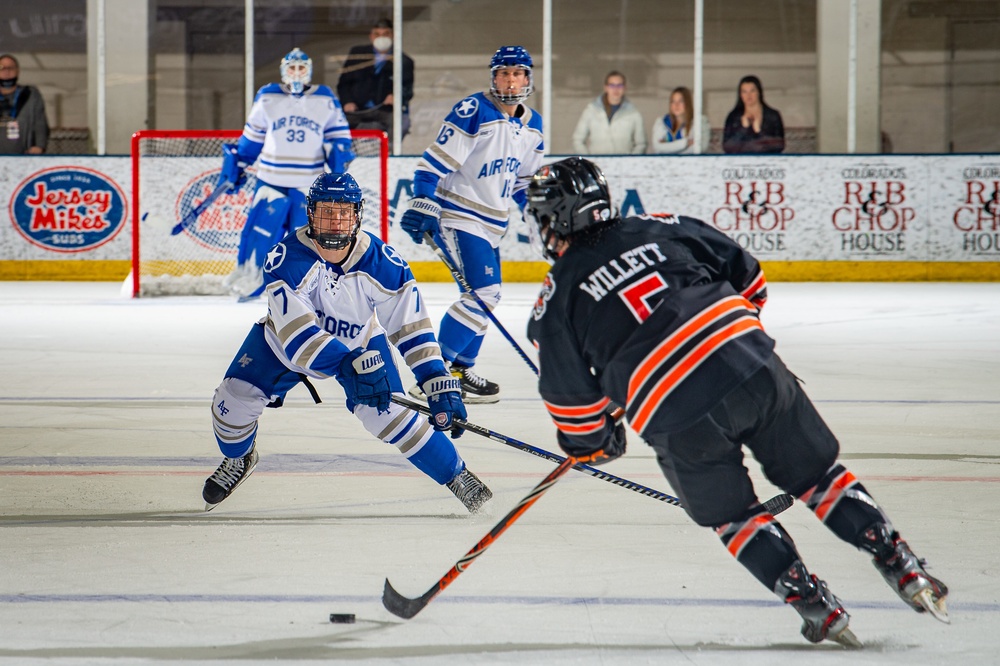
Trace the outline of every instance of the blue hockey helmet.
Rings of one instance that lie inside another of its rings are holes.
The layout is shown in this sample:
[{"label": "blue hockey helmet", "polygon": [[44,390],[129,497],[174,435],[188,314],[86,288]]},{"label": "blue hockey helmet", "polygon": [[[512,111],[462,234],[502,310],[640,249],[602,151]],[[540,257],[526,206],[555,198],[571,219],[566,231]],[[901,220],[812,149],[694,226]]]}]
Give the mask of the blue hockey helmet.
[{"label": "blue hockey helmet", "polygon": [[[349,173],[324,173],[317,178],[312,185],[307,196],[307,206],[309,222],[307,236],[315,241],[322,248],[328,250],[339,250],[348,247],[358,235],[362,224],[364,204],[363,191],[355,179]],[[328,214],[317,214],[317,204],[322,202],[350,205],[354,220],[345,225],[337,214],[337,207],[331,207]]]},{"label": "blue hockey helmet", "polygon": [[[524,101],[533,91],[533,82],[532,73],[533,61],[527,50],[520,46],[502,46],[495,53],[491,59],[490,66],[491,76],[490,91],[501,103],[513,105]],[[497,70],[509,67],[516,67],[526,71],[527,84],[518,92],[502,91],[498,90],[495,83],[496,74]]]},{"label": "blue hockey helmet", "polygon": [[312,72],[312,61],[300,48],[295,48],[281,60],[280,70],[281,82],[288,86],[291,92],[295,94],[301,94],[310,83]]},{"label": "blue hockey helmet", "polygon": [[527,188],[527,200],[526,211],[536,221],[531,236],[541,242],[541,253],[552,261],[558,257],[556,250],[558,242],[588,229],[606,224],[618,216],[612,205],[608,184],[603,172],[592,161],[579,157],[570,157],[542,167],[533,175]]}]

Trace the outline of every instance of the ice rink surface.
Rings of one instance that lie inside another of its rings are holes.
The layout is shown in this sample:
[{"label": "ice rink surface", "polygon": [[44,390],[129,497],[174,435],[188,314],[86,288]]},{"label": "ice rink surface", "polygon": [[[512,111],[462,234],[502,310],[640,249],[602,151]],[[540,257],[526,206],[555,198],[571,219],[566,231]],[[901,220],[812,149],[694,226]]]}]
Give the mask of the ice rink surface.
[{"label": "ice rink surface", "polygon": [[[209,399],[250,325],[266,311],[264,302],[238,304],[220,296],[126,300],[111,283],[0,283],[0,664],[294,663],[351,662],[366,664],[650,664],[759,665],[1000,663],[1000,524],[1000,284],[883,284],[773,283],[762,319],[784,361],[799,377],[842,443],[842,462],[864,482],[914,549],[950,587],[950,627],[906,608],[861,553],[839,541],[798,503],[780,516],[810,567],[843,600],[863,649],[850,651],[833,644],[811,645],[799,635],[799,619],[734,561],[711,531],[693,525],[681,509],[573,471],[563,478],[448,588],[411,621],[400,620],[381,607],[385,577],[403,594],[414,598],[429,588],[547,473],[554,464],[471,433],[457,441],[465,459],[496,493],[485,514],[471,517],[449,492],[412,469],[395,450],[371,438],[343,407],[343,393],[335,380],[317,383],[325,403],[316,406],[300,386],[283,408],[265,412],[259,434],[260,465],[248,482],[211,513],[204,513],[200,487],[221,460],[211,432]],[[470,421],[552,452],[559,451],[529,368],[497,331],[490,331],[477,370],[503,386],[499,404],[470,406]],[[629,453],[606,471],[672,494],[649,449],[631,432]],[[527,350],[523,331],[538,286],[509,284],[496,315]],[[422,285],[435,322],[456,292],[452,284]],[[746,461],[762,499],[775,493],[750,458]],[[329,624],[333,612],[357,614],[356,624]]]}]

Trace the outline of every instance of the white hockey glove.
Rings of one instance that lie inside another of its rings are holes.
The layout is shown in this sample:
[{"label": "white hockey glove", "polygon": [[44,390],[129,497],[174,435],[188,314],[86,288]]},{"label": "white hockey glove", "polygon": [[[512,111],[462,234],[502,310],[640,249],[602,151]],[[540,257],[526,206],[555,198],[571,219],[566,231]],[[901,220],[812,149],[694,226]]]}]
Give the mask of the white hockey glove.
[{"label": "white hockey glove", "polygon": [[421,244],[425,233],[429,232],[435,235],[439,230],[439,222],[441,215],[441,207],[434,199],[423,196],[413,197],[409,202],[408,208],[403,215],[400,222],[401,228],[410,235],[415,243]]},{"label": "white hockey glove", "polygon": [[432,413],[431,423],[435,430],[444,431],[451,430],[451,436],[454,440],[463,434],[464,430],[456,426],[453,429],[453,422],[456,418],[464,420],[467,418],[467,412],[462,400],[460,380],[450,374],[431,378],[424,382],[421,387],[428,401],[428,405]]}]

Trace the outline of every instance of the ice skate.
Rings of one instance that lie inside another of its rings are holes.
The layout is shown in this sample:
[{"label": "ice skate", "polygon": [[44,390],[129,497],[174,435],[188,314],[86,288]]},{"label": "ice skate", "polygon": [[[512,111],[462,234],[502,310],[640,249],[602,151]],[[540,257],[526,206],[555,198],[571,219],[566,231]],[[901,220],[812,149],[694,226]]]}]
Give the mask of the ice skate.
[{"label": "ice skate", "polygon": [[477,513],[483,505],[493,497],[492,492],[477,476],[466,468],[450,481],[446,485],[465,506],[470,513]]},{"label": "ice skate", "polygon": [[849,627],[849,616],[838,598],[832,594],[825,582],[808,573],[801,561],[797,560],[779,579],[774,591],[796,610],[803,619],[801,634],[812,643],[819,643],[825,640],[831,640],[845,647],[856,648],[863,646]]},{"label": "ice skate", "polygon": [[424,404],[427,404],[427,398],[419,384],[415,384],[409,388],[407,392],[410,397]]},{"label": "ice skate", "polygon": [[876,523],[862,534],[861,547],[873,554],[873,563],[887,582],[908,605],[918,612],[928,612],[937,619],[945,623],[950,623],[945,600],[949,590],[944,583],[928,574],[925,568],[926,562],[917,558],[903,539],[885,523]]},{"label": "ice skate", "polygon": [[499,385],[480,376],[469,367],[458,364],[452,364],[450,371],[452,375],[460,380],[463,398],[463,402],[468,403],[487,404],[499,402]]},{"label": "ice skate", "polygon": [[211,476],[206,480],[203,490],[203,498],[206,503],[205,511],[209,511],[231,495],[234,490],[247,479],[254,470],[258,461],[258,455],[254,446],[245,456],[238,458],[224,458],[223,462]]}]

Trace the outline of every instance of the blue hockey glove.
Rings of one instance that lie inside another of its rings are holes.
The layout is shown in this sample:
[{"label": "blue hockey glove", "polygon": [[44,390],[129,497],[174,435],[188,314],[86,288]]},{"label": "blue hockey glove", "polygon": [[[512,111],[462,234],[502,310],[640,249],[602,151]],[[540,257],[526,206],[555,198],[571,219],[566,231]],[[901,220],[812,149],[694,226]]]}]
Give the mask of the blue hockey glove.
[{"label": "blue hockey glove", "polygon": [[464,420],[467,418],[467,412],[461,397],[461,383],[459,379],[450,375],[434,377],[424,382],[421,387],[428,400],[428,405],[432,413],[431,423],[435,430],[444,431],[451,430],[451,436],[454,440],[463,434],[464,430],[456,426],[453,429],[453,422],[456,418]]},{"label": "blue hockey glove", "polygon": [[349,400],[356,404],[366,405],[377,409],[380,414],[389,409],[391,391],[388,380],[384,360],[378,350],[367,350],[359,348],[350,351],[341,362],[337,379],[342,385]]},{"label": "blue hockey glove", "polygon": [[326,163],[331,172],[335,174],[345,173],[349,166],[356,156],[352,149],[352,142],[348,139],[338,140],[324,144],[324,150],[326,154]]},{"label": "blue hockey glove", "polygon": [[217,186],[229,183],[229,191],[233,191],[242,186],[246,179],[245,170],[250,164],[239,158],[236,144],[223,144],[223,163]]},{"label": "blue hockey glove", "polygon": [[441,206],[430,197],[413,197],[409,202],[408,208],[403,215],[400,222],[401,228],[411,236],[415,243],[422,244],[425,232],[436,234],[439,230],[439,222],[441,215]]}]

